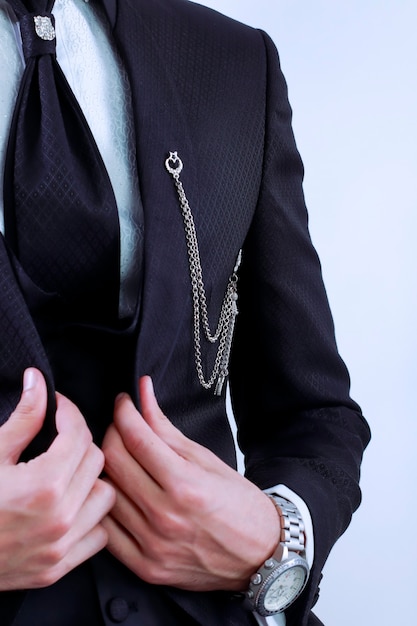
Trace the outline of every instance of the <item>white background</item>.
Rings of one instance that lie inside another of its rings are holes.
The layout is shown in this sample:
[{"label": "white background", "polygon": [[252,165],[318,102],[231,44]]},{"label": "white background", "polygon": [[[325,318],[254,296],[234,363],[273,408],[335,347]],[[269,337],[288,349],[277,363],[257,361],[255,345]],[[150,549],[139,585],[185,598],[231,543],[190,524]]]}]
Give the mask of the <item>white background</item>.
[{"label": "white background", "polygon": [[305,191],[313,240],[321,258],[325,281],[334,317],[339,349],[351,372],[353,397],[360,403],[374,436],[366,452],[362,470],[363,502],[346,533],[337,543],[327,563],[316,612],[326,626],[393,626],[417,624],[417,543],[416,532],[417,426],[414,403],[417,392],[416,359],[417,337],[415,320],[417,299],[416,277],[417,167],[417,6],[416,0],[206,0],[202,3],[269,33],[277,45],[289,89],[295,135],[306,168]]}]

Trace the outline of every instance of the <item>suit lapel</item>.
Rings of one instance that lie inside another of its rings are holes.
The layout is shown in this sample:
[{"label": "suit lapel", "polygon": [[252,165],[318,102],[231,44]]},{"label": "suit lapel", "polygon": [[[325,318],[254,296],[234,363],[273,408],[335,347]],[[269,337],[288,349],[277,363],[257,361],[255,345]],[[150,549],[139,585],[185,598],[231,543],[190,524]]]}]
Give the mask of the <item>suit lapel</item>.
[{"label": "suit lapel", "polygon": [[[46,378],[48,390],[48,411],[41,437],[35,439],[28,450],[28,456],[34,456],[44,451],[55,433],[54,422],[55,403],[54,398],[53,379],[48,360],[20,287],[20,283],[31,298],[30,304],[36,308],[41,306],[45,295],[36,288],[21,268],[8,249],[4,237],[0,234],[0,288],[1,292],[0,303],[1,332],[0,339],[0,424],[6,421],[19,400],[22,388],[22,376],[24,369],[30,366],[39,368]],[[28,290],[23,285],[27,281]]]},{"label": "suit lapel", "polygon": [[195,158],[189,131],[176,91],[142,10],[151,11],[149,5],[137,3],[128,7],[128,2],[120,2],[118,8],[114,35],[126,65],[130,80],[135,120],[139,182],[144,213],[145,242],[143,264],[143,287],[139,335],[137,359],[139,369],[145,367],[147,372],[161,372],[161,365],[167,360],[167,349],[164,336],[171,345],[177,334],[184,313],[191,310],[189,272],[184,226],[179,203],[172,178],[165,168],[165,161],[171,151],[177,151],[184,163],[182,178],[194,214],[198,214],[198,196],[197,192]]}]

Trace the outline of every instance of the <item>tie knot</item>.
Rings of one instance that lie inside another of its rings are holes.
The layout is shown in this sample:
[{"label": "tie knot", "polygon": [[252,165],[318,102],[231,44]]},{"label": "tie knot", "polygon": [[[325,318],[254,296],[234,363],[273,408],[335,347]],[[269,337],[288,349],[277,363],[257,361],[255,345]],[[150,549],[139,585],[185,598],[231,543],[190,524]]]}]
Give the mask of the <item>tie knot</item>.
[{"label": "tie knot", "polygon": [[55,23],[54,16],[50,13],[43,12],[42,14],[26,14],[21,17],[20,22],[20,26],[24,56],[26,61],[30,58],[50,54],[54,55],[56,48]]}]

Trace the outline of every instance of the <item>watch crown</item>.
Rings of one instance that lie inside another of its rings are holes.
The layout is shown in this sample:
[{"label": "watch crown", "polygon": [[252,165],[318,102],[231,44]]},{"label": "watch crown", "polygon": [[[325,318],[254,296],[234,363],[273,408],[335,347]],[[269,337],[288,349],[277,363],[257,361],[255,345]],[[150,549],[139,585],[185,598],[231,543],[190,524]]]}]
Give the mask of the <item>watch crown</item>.
[{"label": "watch crown", "polygon": [[266,560],[264,564],[265,568],[270,569],[272,569],[275,565],[275,560],[272,558],[270,558]]}]

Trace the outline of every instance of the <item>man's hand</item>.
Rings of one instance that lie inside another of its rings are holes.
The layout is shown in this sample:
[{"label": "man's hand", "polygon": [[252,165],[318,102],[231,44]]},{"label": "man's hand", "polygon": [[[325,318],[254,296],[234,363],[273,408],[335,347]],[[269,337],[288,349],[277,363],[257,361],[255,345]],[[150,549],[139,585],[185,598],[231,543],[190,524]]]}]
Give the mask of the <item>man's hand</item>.
[{"label": "man's hand", "polygon": [[9,419],[0,429],[0,590],[32,588],[48,586],[104,547],[107,542],[107,533],[100,523],[113,505],[115,497],[113,489],[99,478],[104,462],[103,454],[97,446],[92,443],[92,436],[81,414],[75,405],[62,395],[57,394],[56,426],[58,433],[47,452],[26,463],[18,462],[21,453],[39,431],[45,416],[47,397],[46,385],[42,375],[38,370],[31,368],[25,371],[23,392],[19,404]]},{"label": "man's hand", "polygon": [[191,590],[209,590],[218,589],[241,590],[246,588],[250,576],[261,562],[270,556],[278,544],[280,530],[279,519],[273,504],[263,492],[204,447],[185,437],[163,414],[157,403],[150,378],[145,377],[140,380],[142,416],[135,408],[129,396],[124,393],[116,399],[114,421],[107,431],[103,444],[106,474],[117,493],[116,505],[103,523],[109,535],[108,549],[121,561],[143,579],[154,584],[169,585]]}]

